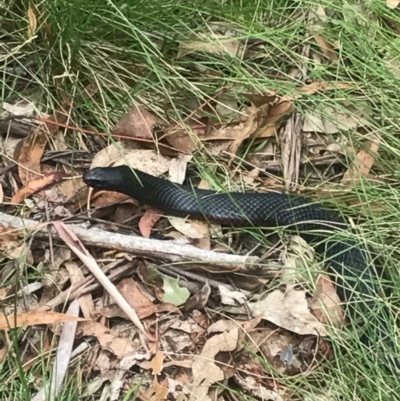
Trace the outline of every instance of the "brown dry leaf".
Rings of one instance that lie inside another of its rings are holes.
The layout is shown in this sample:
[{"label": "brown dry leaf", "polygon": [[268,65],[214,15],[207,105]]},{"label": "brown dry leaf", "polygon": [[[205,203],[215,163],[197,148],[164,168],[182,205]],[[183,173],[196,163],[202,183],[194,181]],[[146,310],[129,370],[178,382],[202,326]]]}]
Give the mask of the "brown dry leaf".
[{"label": "brown dry leaf", "polygon": [[37,29],[37,21],[35,13],[31,5],[29,5],[28,12],[27,11],[28,17],[28,29],[27,33],[28,39],[31,39],[34,35]]},{"label": "brown dry leaf", "polygon": [[247,299],[246,295],[239,291],[234,291],[229,289],[224,285],[219,285],[218,288],[221,299],[221,303],[224,305],[233,305],[231,306],[241,305],[245,303]]},{"label": "brown dry leaf", "polygon": [[144,238],[149,238],[153,227],[162,216],[164,212],[161,211],[157,209],[152,208],[148,208],[145,212],[141,218],[139,222],[139,228],[140,232]]},{"label": "brown dry leaf", "polygon": [[218,116],[230,116],[230,120],[234,120],[240,117],[238,103],[237,99],[237,95],[232,92],[223,92],[215,99],[217,103],[215,107],[215,111]]},{"label": "brown dry leaf", "polygon": [[283,270],[280,281],[281,285],[293,285],[304,280],[301,276],[303,270],[301,266],[310,266],[315,258],[314,248],[301,237],[297,235],[292,235],[289,244],[281,253],[282,262],[285,267]]},{"label": "brown dry leaf", "polygon": [[18,169],[20,178],[23,184],[26,185],[33,179],[37,178],[41,171],[41,161],[48,139],[48,134],[43,126],[38,126],[34,132],[24,140],[22,141],[21,146],[18,146],[15,153],[20,153],[18,155],[14,155],[14,157],[18,162],[19,166]]},{"label": "brown dry leaf", "polygon": [[168,386],[168,382],[165,378],[162,383],[158,383],[157,377],[155,377],[154,380],[154,388],[156,392],[156,394],[155,401],[162,401],[166,399],[168,394],[169,387]]},{"label": "brown dry leaf", "polygon": [[197,310],[201,310],[204,308],[208,301],[211,293],[211,288],[208,282],[202,287],[202,289],[187,300],[185,304],[184,309],[186,311]]},{"label": "brown dry leaf", "polygon": [[2,363],[4,361],[7,354],[7,347],[4,347],[0,349],[0,363]]},{"label": "brown dry leaf", "polygon": [[330,82],[317,81],[312,83],[294,88],[292,92],[281,96],[278,90],[273,90],[265,91],[263,94],[251,92],[243,93],[250,99],[254,99],[254,105],[256,106],[263,105],[270,102],[270,99],[274,99],[278,97],[283,101],[288,101],[290,102],[301,98],[305,95],[311,95],[315,93],[320,92],[334,90],[356,90],[357,88],[354,83],[342,82],[338,82],[334,81]]},{"label": "brown dry leaf", "polygon": [[325,275],[319,275],[316,285],[318,296],[314,298],[310,306],[310,307],[314,314],[321,323],[330,325],[330,326],[339,328],[342,327],[345,322],[344,313],[341,306],[341,301],[330,278]]},{"label": "brown dry leaf", "polygon": [[53,225],[59,236],[74,253],[85,265],[93,275],[127,315],[128,317],[139,330],[144,334],[146,334],[144,327],[136,313],[111,282],[100,268],[96,261],[88,251],[75,233],[72,232],[63,222],[57,221],[53,221]]},{"label": "brown dry leaf", "polygon": [[139,318],[144,318],[150,316],[158,311],[158,308],[150,299],[140,288],[134,281],[132,278],[126,278],[121,281],[117,286],[117,287],[121,294],[136,312]]},{"label": "brown dry leaf", "polygon": [[328,82],[318,81],[306,85],[301,87],[296,87],[296,91],[300,93],[291,98],[292,95],[283,96],[286,100],[294,100],[304,95],[311,95],[319,91],[336,90],[357,89],[353,83],[343,82]]},{"label": "brown dry leaf", "polygon": [[158,289],[162,288],[163,284],[163,277],[159,272],[155,266],[151,264],[140,263],[138,269],[137,268],[137,273],[142,282],[155,288]]},{"label": "brown dry leaf", "polygon": [[80,323],[78,327],[79,333],[84,336],[96,337],[103,349],[105,349],[112,353],[117,357],[121,359],[128,354],[138,351],[141,347],[140,342],[136,342],[128,338],[120,338],[110,333],[110,329],[100,323],[91,321]]},{"label": "brown dry leaf", "polygon": [[119,202],[129,203],[137,205],[137,202],[128,196],[114,191],[99,191],[94,194],[91,198],[91,205],[95,208],[100,208],[112,204]]},{"label": "brown dry leaf", "polygon": [[23,313],[17,315],[13,314],[7,316],[0,312],[0,330],[6,330],[14,328],[21,327],[36,325],[43,324],[41,325],[46,325],[59,323],[71,321],[84,321],[85,319],[77,317],[67,314],[58,313],[53,311],[33,311],[29,312]]},{"label": "brown dry leaf", "polygon": [[266,104],[272,104],[276,101],[277,97],[276,95],[269,94],[251,93],[247,93],[246,96],[251,102],[256,107],[260,107]]},{"label": "brown dry leaf", "polygon": [[350,106],[344,111],[343,109],[328,107],[324,109],[323,115],[317,112],[307,112],[304,117],[303,132],[318,132],[326,134],[334,134],[343,131],[355,130],[366,123],[366,117],[363,110],[360,108],[355,109]]},{"label": "brown dry leaf", "polygon": [[183,124],[177,127],[175,126],[168,128],[164,136],[167,142],[174,148],[181,151],[186,154],[191,154],[197,149],[202,138],[206,138],[206,127],[201,125],[196,121],[191,120],[182,126]]},{"label": "brown dry leaf", "polygon": [[152,370],[152,374],[157,375],[158,375],[162,372],[163,368],[163,364],[165,357],[165,356],[162,351],[157,351],[156,355],[154,357],[150,362],[150,367]]},{"label": "brown dry leaf", "polygon": [[279,120],[285,115],[286,115],[292,111],[293,106],[291,102],[284,100],[271,106],[267,116],[263,118],[259,121],[259,125],[257,133],[257,138],[265,138],[273,136],[276,134],[276,127]]},{"label": "brown dry leaf", "polygon": [[20,203],[24,200],[31,195],[36,193],[42,190],[50,185],[54,184],[63,178],[65,174],[61,172],[55,172],[36,178],[29,181],[26,186],[22,187],[19,191],[15,193],[10,202],[16,204]]},{"label": "brown dry leaf", "polygon": [[[115,211],[112,217],[112,221],[118,224],[132,224],[131,222],[132,218],[136,217],[137,208],[133,207],[132,208],[132,203],[131,203],[125,202],[127,203],[121,203],[117,205],[116,204]],[[138,202],[137,202],[132,199],[135,205],[136,206]]]},{"label": "brown dry leaf", "polygon": [[283,350],[287,348],[291,344],[296,346],[301,338],[295,334],[288,331],[285,331],[268,328],[261,328],[246,334],[252,339],[249,343],[252,350],[255,354],[259,349],[265,358],[277,368],[282,365],[279,357]]},{"label": "brown dry leaf", "polygon": [[362,176],[367,177],[375,161],[375,156],[379,149],[380,138],[378,137],[375,141],[371,141],[369,145],[369,151],[365,150],[361,150],[357,155],[356,159],[351,168],[347,170],[342,179],[342,183],[347,184],[357,185],[359,183]]},{"label": "brown dry leaf", "polygon": [[211,398],[207,395],[210,387],[213,383],[224,380],[224,373],[222,369],[215,364],[214,359],[219,352],[231,352],[238,346],[239,330],[237,327],[215,336],[207,340],[199,357],[194,360],[192,367],[192,374],[191,387],[193,390],[190,399],[192,401],[198,400],[207,401],[211,401]]},{"label": "brown dry leaf", "polygon": [[33,262],[32,253],[27,242],[23,241],[23,232],[14,230],[7,227],[0,227],[0,248],[5,254],[9,258],[16,259],[25,258],[27,264],[32,264]]},{"label": "brown dry leaf", "polygon": [[101,167],[106,167],[110,166],[124,158],[124,157],[129,150],[124,142],[116,142],[118,143],[113,143],[102,149],[97,153],[94,156],[91,163],[90,168]]},{"label": "brown dry leaf", "polygon": [[49,123],[37,127],[35,131],[25,139],[21,141],[21,145],[15,149],[14,158],[18,163],[18,174],[24,186],[28,184],[30,180],[37,178],[38,174],[36,173],[41,173],[41,161],[48,139],[57,132],[58,126],[50,123],[52,120],[62,124],[67,121],[67,115],[57,111],[54,115],[49,118]]},{"label": "brown dry leaf", "polygon": [[[79,282],[85,278],[82,270],[80,265],[74,262],[71,262],[71,250],[63,248],[59,248],[61,252],[57,252],[55,257],[61,259],[61,260],[54,262],[60,265],[65,262],[65,268],[68,272],[68,276],[71,282],[71,286]],[[93,300],[92,293],[87,294],[79,297],[77,300],[79,303],[83,316],[87,319],[91,319],[95,314],[95,306]],[[69,257],[65,260],[64,257]]]},{"label": "brown dry leaf", "polygon": [[129,145],[123,142],[118,142],[112,144],[101,150],[92,158],[91,168],[98,167],[118,166],[119,165],[127,164],[142,171],[155,175],[159,175],[168,171],[170,159],[151,149],[140,149],[136,143],[129,143]]},{"label": "brown dry leaf", "polygon": [[246,140],[254,134],[261,138],[269,137],[274,135],[276,131],[276,124],[281,118],[292,110],[292,104],[288,101],[284,100],[275,104],[265,104],[259,107],[251,106],[247,109],[247,113],[248,117],[246,121],[235,127],[237,136],[234,139],[233,143],[229,146],[228,151],[233,154],[236,154],[237,150],[244,140]]},{"label": "brown dry leaf", "polygon": [[112,131],[113,135],[119,135],[131,137],[136,138],[142,138],[152,140],[153,138],[153,129],[156,124],[160,124],[162,121],[147,110],[141,105],[137,105],[130,109],[121,119],[116,125]]},{"label": "brown dry leaf", "polygon": [[314,38],[316,42],[319,46],[323,54],[329,59],[334,61],[338,59],[338,56],[334,49],[334,47],[326,40],[321,36],[319,35],[314,35]]},{"label": "brown dry leaf", "polygon": [[282,401],[291,399],[289,398],[284,398],[277,392],[273,390],[268,389],[263,385],[258,382],[255,378],[249,375],[245,376],[240,375],[236,375],[236,379],[241,388],[252,396],[262,400],[275,401]]},{"label": "brown dry leaf", "polygon": [[[64,198],[66,202],[67,202],[75,197],[80,193],[83,188],[87,188],[86,184],[83,181],[82,177],[71,177],[71,179],[63,180],[55,187],[56,191],[60,193],[59,198]],[[53,199],[58,196],[54,194],[52,197]]]},{"label": "brown dry leaf", "polygon": [[273,105],[270,110],[268,114],[267,123],[269,124],[277,122],[281,117],[292,111],[293,106],[292,102],[284,100]]},{"label": "brown dry leaf", "polygon": [[254,133],[258,126],[258,120],[257,122],[258,113],[259,109],[251,105],[247,110],[248,114],[248,117],[247,121],[238,125],[237,135],[229,146],[228,150],[232,155],[236,155],[237,150],[242,143]]},{"label": "brown dry leaf", "polygon": [[312,314],[309,309],[305,291],[299,291],[291,288],[285,293],[279,290],[273,291],[264,299],[260,301],[252,303],[248,303],[248,306],[254,316],[262,315],[264,319],[269,321],[280,327],[301,335],[314,335],[327,336],[326,328]]},{"label": "brown dry leaf", "polygon": [[386,0],[386,5],[391,9],[397,8],[399,6],[400,2],[400,0]]},{"label": "brown dry leaf", "polygon": [[168,395],[168,391],[169,389],[167,380],[165,380],[161,383],[158,383],[157,377],[155,375],[153,382],[153,386],[148,388],[142,395],[141,399],[142,398],[147,401],[161,401],[165,400]]},{"label": "brown dry leaf", "polygon": [[189,35],[189,40],[180,43],[178,53],[178,57],[182,57],[197,52],[205,52],[218,55],[222,55],[229,54],[241,58],[244,56],[245,48],[243,44],[238,40],[228,36],[215,33],[203,33],[193,33]]}]

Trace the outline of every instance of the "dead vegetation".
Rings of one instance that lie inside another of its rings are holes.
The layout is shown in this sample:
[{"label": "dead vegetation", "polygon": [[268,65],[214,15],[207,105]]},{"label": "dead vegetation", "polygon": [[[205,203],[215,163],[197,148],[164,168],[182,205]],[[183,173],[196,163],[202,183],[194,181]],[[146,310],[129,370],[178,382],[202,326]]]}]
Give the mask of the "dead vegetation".
[{"label": "dead vegetation", "polygon": [[[183,101],[179,116],[160,107],[161,102],[156,93],[141,93],[122,110],[115,124],[108,123],[106,133],[78,118],[80,104],[101,102],[104,89],[95,79],[87,83],[77,97],[63,91],[61,78],[56,89],[61,103],[56,109],[38,107],[36,100],[21,96],[1,105],[0,124],[2,143],[0,237],[1,241],[0,296],[2,308],[0,316],[0,358],[13,380],[23,372],[33,377],[29,390],[34,401],[43,400],[47,391],[56,395],[65,383],[76,380],[75,367],[81,372],[79,394],[84,399],[122,400],[128,393],[140,400],[239,400],[244,395],[264,400],[304,400],[282,378],[309,378],[336,356],[329,338],[337,336],[345,322],[340,302],[330,279],[322,273],[323,261],[314,260],[313,250],[299,238],[274,237],[268,244],[261,232],[250,230],[242,232],[191,220],[170,217],[117,193],[89,191],[82,181],[82,172],[89,168],[125,164],[154,175],[164,175],[177,184],[189,179],[195,186],[230,191],[275,189],[289,191],[335,202],[336,207],[351,210],[355,222],[362,202],[355,191],[365,181],[380,184],[387,172],[375,163],[382,143],[382,133],[377,128],[366,90],[354,79],[316,79],[310,68],[343,65],[341,42],[326,39],[325,26],[331,22],[330,10],[320,7],[300,15],[307,27],[306,40],[290,50],[308,62],[283,65],[281,77],[274,71],[267,85],[248,85],[229,79],[205,97],[195,91]],[[170,66],[198,78],[200,87],[229,75],[229,70],[216,68],[218,59],[242,61],[248,74],[255,76],[272,51],[269,43],[244,36],[241,26],[220,21],[210,21],[178,43]],[[43,15],[31,6],[27,12],[27,42],[41,35],[52,37],[52,27],[41,22]],[[375,198],[367,204],[373,218],[385,213],[385,198]],[[131,62],[138,82],[145,80],[149,65]],[[179,87],[164,95],[166,109],[171,109],[170,99],[180,99]],[[18,370],[6,362],[12,353],[20,360]],[[327,103],[323,110],[305,106],[324,99]],[[120,75],[125,87],[137,85]],[[46,359],[46,372],[36,367]],[[391,1],[387,5],[393,9],[399,3]]]}]

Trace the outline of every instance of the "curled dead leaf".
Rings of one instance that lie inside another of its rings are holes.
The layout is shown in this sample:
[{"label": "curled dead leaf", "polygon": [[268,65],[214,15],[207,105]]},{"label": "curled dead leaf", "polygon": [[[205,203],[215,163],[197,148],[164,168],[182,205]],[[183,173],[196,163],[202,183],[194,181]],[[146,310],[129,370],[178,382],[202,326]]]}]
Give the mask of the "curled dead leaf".
[{"label": "curled dead leaf", "polygon": [[363,149],[359,152],[351,167],[347,170],[342,179],[342,183],[356,185],[361,181],[361,177],[367,177],[369,173],[375,162],[375,158],[377,153],[379,149],[380,138],[379,137],[374,141],[370,142],[368,151]]},{"label": "curled dead leaf", "polygon": [[131,137],[136,138],[153,139],[153,129],[155,125],[161,123],[162,121],[142,106],[138,105],[130,109],[121,119],[116,125],[112,131],[114,135],[118,135]]},{"label": "curled dead leaf", "polygon": [[54,184],[63,178],[65,174],[61,172],[54,172],[47,175],[42,176],[31,180],[12,197],[11,202],[16,204],[20,203],[25,199],[30,196],[42,190],[50,185]]},{"label": "curled dead leaf", "polygon": [[326,275],[319,275],[316,285],[318,295],[313,300],[310,307],[314,314],[321,323],[331,325],[329,326],[340,328],[345,322],[344,313],[341,306],[342,303],[331,280]]},{"label": "curled dead leaf", "polygon": [[324,326],[311,313],[309,309],[305,291],[299,291],[291,288],[285,293],[279,290],[273,291],[264,299],[260,301],[252,303],[248,303],[249,308],[254,316],[262,315],[262,317],[278,326],[301,335],[306,335],[308,334],[326,336],[327,332]]}]

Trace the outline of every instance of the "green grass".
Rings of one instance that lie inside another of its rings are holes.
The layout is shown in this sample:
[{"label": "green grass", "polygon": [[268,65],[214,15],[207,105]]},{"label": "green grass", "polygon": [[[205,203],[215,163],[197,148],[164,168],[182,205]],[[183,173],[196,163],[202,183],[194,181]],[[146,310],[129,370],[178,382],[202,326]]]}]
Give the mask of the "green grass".
[{"label": "green grass", "polygon": [[[387,9],[384,1],[353,1],[345,2],[323,1],[219,1],[205,0],[201,2],[178,1],[53,1],[37,3],[38,29],[36,39],[27,40],[27,20],[28,1],[6,1],[6,7],[0,14],[0,77],[4,84],[0,89],[0,101],[10,102],[22,96],[31,100],[44,111],[51,112],[60,106],[63,91],[77,104],[70,117],[78,126],[94,128],[109,133],[113,126],[134,103],[142,104],[169,124],[179,123],[193,108],[193,99],[203,103],[229,85],[239,101],[245,101],[245,90],[258,91],[279,90],[280,94],[293,93],[295,87],[303,85],[303,81],[290,78],[290,70],[296,66],[307,66],[307,81],[339,81],[351,83],[355,89],[320,92],[297,100],[294,107],[304,114],[312,110],[327,116],[326,110],[328,106],[362,111],[369,124],[369,135],[380,135],[381,141],[373,171],[375,179],[365,179],[346,194],[338,192],[329,201],[348,216],[361,216],[357,234],[362,240],[378,249],[394,291],[391,299],[382,300],[390,305],[394,316],[398,313],[400,286],[398,267],[400,214],[399,209],[400,133],[400,87],[389,63],[399,58],[400,38],[388,25],[400,27],[400,11]],[[397,387],[397,380],[371,361],[371,354],[355,340],[349,341],[334,333],[334,348],[348,349],[325,369],[318,369],[307,376],[279,377],[279,381],[301,399],[317,399],[318,394],[330,394],[330,400],[350,399],[361,400],[391,400],[396,397],[390,392]],[[206,53],[177,58],[179,44],[195,32],[209,31],[209,23],[218,20],[236,27],[240,39],[258,39],[264,43],[259,52],[267,55],[243,60],[228,54],[221,56]],[[330,21],[324,24],[323,37],[331,43],[340,41],[339,63],[318,63],[301,55],[302,50],[307,44],[315,55],[321,52],[309,31],[309,16],[316,12],[318,5],[330,8]],[[5,381],[11,373],[20,372],[1,400],[28,400],[34,385],[35,369],[22,373],[17,357],[10,356],[1,366],[0,382]],[[241,189],[242,185],[233,180],[228,168],[219,157],[212,157],[203,150],[194,157],[200,175],[219,188]],[[354,159],[351,152],[365,145],[366,132],[351,130],[335,136],[347,140],[348,162]],[[327,181],[330,177],[315,177],[310,174],[301,180],[299,188],[306,188],[315,197],[315,189],[334,188]],[[231,168],[246,165],[242,160],[257,146],[261,149],[263,144],[250,143],[240,148]],[[66,138],[71,149],[78,148],[85,135],[68,132]],[[84,87],[94,83],[98,85],[99,92],[90,99],[83,96]],[[47,362],[39,364],[43,375],[49,375]],[[214,76],[201,73],[199,68],[214,71]],[[380,204],[380,214],[376,214],[373,207]],[[356,206],[348,206],[350,201],[357,201]],[[396,333],[391,329],[392,337],[396,341]],[[282,184],[280,176],[274,178]],[[283,79],[273,78],[279,74]]]}]

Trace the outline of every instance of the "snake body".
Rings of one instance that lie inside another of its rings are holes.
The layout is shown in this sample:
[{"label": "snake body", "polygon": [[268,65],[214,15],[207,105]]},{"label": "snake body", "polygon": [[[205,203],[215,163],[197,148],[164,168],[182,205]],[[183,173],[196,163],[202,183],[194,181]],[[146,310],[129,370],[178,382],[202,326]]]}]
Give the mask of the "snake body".
[{"label": "snake body", "polygon": [[328,260],[328,270],[335,284],[337,293],[346,306],[346,311],[348,315],[359,320],[364,318],[366,311],[370,310],[378,291],[375,271],[371,266],[369,251],[364,244],[348,237],[338,236],[348,226],[339,213],[325,208],[305,197],[277,192],[255,193],[242,193],[238,192],[220,193],[209,190],[202,190],[189,186],[179,185],[126,166],[95,168],[85,173],[83,178],[86,184],[93,188],[120,192],[134,198],[139,202],[159,209],[176,216],[185,216],[217,222],[229,226],[253,226],[260,227],[283,226],[297,233],[307,241],[315,246],[316,251]]}]

